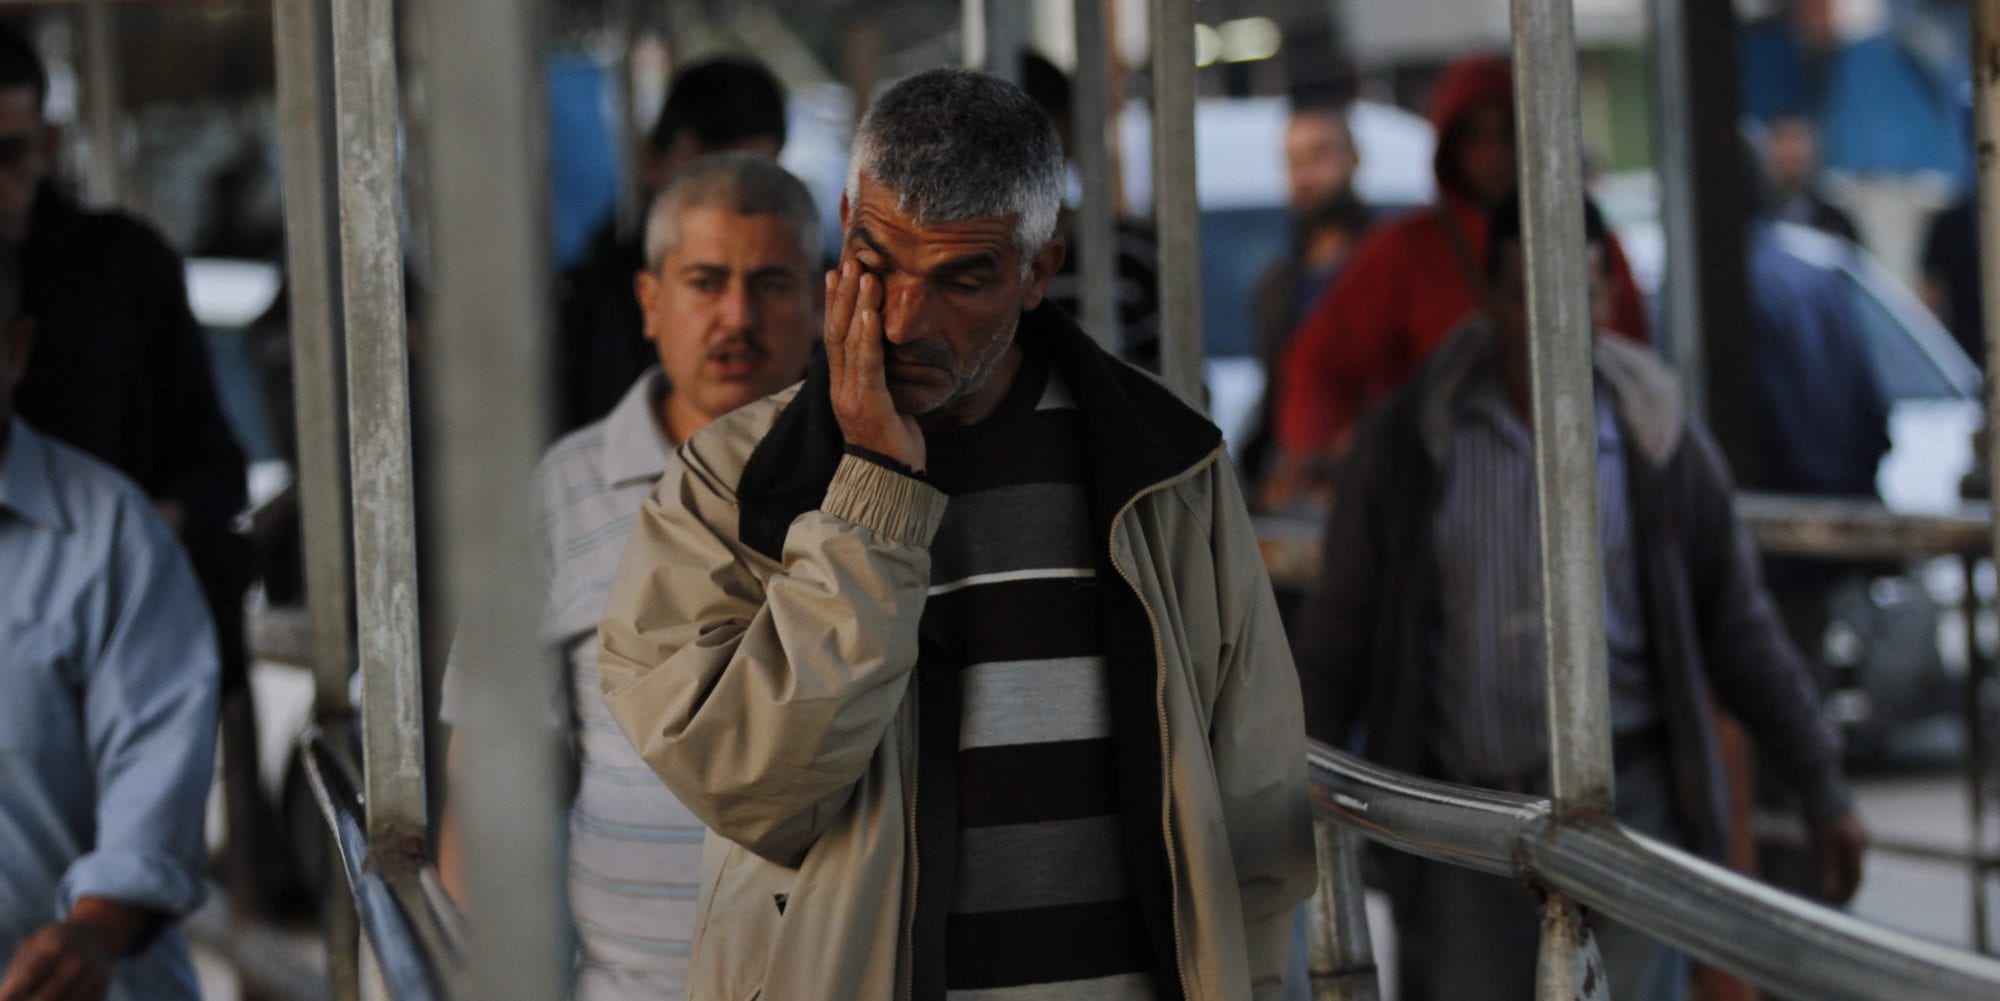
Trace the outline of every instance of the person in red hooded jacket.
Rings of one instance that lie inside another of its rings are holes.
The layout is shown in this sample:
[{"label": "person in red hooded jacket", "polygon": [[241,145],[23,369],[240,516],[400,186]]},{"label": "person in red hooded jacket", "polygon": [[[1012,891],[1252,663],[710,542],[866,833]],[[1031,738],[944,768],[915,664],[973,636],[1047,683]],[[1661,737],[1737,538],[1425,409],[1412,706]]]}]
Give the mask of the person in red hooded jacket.
[{"label": "person in red hooded jacket", "polygon": [[[1511,71],[1506,59],[1472,55],[1448,66],[1435,90],[1429,116],[1439,138],[1434,164],[1439,190],[1438,202],[1375,227],[1354,251],[1339,277],[1313,306],[1290,339],[1277,372],[1276,433],[1281,455],[1261,494],[1266,508],[1283,508],[1324,493],[1359,416],[1400,386],[1468,315],[1484,307],[1485,291],[1479,264],[1487,253],[1486,213],[1517,187]],[[1609,255],[1614,285],[1610,329],[1642,342],[1647,338],[1643,304],[1624,257],[1614,242]]]}]

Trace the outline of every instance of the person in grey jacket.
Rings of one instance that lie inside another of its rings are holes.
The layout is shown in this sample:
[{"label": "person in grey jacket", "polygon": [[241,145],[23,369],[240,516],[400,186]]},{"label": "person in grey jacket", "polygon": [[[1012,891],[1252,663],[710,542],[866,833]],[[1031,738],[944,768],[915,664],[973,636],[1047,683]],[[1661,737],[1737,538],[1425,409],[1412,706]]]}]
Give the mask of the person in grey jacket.
[{"label": "person in grey jacket", "polygon": [[708,827],[688,996],[711,1000],[1003,998],[1091,1001],[1270,999],[1280,991],[1291,907],[1308,893],[1313,873],[1299,693],[1262,561],[1217,429],[1156,381],[1106,354],[1043,296],[1065,250],[1053,231],[1062,188],[1061,150],[1047,118],[1015,87],[975,73],[940,69],[903,80],[877,100],[857,134],[839,271],[827,275],[826,354],[798,388],[722,417],[689,439],[641,512],[600,627],[600,680],[611,715],[648,764]]},{"label": "person in grey jacket", "polygon": [[[1405,772],[1506,791],[1546,794],[1547,747],[1532,438],[1528,417],[1525,286],[1517,199],[1493,213],[1491,316],[1466,324],[1364,428],[1350,457],[1327,532],[1323,576],[1301,612],[1295,642],[1310,735]],[[1726,847],[1728,814],[1712,706],[1716,703],[1745,722],[1761,749],[1800,788],[1829,899],[1844,901],[1855,891],[1865,837],[1852,813],[1840,766],[1840,742],[1761,582],[1757,553],[1734,513],[1730,476],[1708,432],[1688,415],[1678,384],[1651,353],[1614,337],[1595,340],[1599,507],[1618,819],[1626,826],[1720,861]],[[1394,860],[1393,895],[1411,997],[1441,999],[1531,997],[1537,925],[1526,892],[1510,880],[1403,857]],[[1685,978],[1685,959],[1607,920],[1595,923],[1615,998],[1674,998]],[[1601,316],[1606,298],[1602,219],[1588,210],[1593,306]]]}]

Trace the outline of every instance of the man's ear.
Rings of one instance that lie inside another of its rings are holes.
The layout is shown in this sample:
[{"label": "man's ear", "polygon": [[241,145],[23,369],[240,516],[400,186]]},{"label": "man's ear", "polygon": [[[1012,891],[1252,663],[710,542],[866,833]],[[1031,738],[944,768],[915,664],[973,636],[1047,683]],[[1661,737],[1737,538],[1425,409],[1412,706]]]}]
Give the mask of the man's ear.
[{"label": "man's ear", "polygon": [[63,125],[52,122],[44,122],[42,133],[42,147],[41,153],[45,160],[51,164],[55,163],[59,154],[64,133]]},{"label": "man's ear", "polygon": [[634,293],[641,310],[643,336],[649,341],[657,338],[655,327],[653,302],[659,291],[661,279],[649,269],[642,269],[634,275]]},{"label": "man's ear", "polygon": [[1061,236],[1054,236],[1038,251],[1030,262],[1023,299],[1023,310],[1032,310],[1040,304],[1049,284],[1060,270],[1066,258],[1066,240]]}]

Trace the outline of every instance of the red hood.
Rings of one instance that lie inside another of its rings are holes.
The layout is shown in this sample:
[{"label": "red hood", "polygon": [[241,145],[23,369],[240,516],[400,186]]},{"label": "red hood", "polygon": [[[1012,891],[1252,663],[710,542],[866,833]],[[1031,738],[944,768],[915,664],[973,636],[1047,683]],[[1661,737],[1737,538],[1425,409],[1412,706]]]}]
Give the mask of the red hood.
[{"label": "red hood", "polygon": [[1443,167],[1447,135],[1476,108],[1493,103],[1512,104],[1513,94],[1510,65],[1505,58],[1491,55],[1476,55],[1459,58],[1446,67],[1434,90],[1428,116],[1438,140],[1437,152],[1433,167],[1441,188],[1458,194]]}]

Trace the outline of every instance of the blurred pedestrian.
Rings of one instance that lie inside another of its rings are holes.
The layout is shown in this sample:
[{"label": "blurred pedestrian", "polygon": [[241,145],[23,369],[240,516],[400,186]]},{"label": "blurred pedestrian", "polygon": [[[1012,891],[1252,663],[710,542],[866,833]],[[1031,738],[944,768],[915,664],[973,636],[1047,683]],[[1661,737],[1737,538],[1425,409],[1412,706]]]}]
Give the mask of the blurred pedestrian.
[{"label": "blurred pedestrian", "polygon": [[[634,382],[609,416],[566,436],[548,451],[538,473],[542,569],[549,588],[541,632],[561,650],[561,666],[517,683],[548,692],[543,704],[571,707],[564,724],[582,766],[569,815],[569,907],[579,935],[574,997],[588,1000],[684,997],[688,946],[695,926],[703,825],[656,778],[613,724],[598,688],[596,627],[633,525],[648,492],[674,462],[673,450],[712,420],[798,380],[818,334],[820,229],[813,201],[802,184],[766,157],[724,152],[696,160],[677,171],[648,214],[647,265],[636,280],[636,295],[658,363]],[[455,726],[467,724],[475,699],[462,665],[453,662],[447,672],[441,718]],[[441,828],[438,865],[456,896],[463,881],[456,806],[448,806]],[[454,770],[463,751],[454,737]]]},{"label": "blurred pedestrian", "polygon": [[0,1001],[60,998],[88,1001],[194,1001],[200,994],[190,956],[173,923],[204,900],[203,817],[212,775],[218,663],[215,634],[188,559],[150,500],[125,475],[34,428],[13,410],[14,395],[30,365],[33,322],[22,317],[22,288],[12,251],[0,249],[0,552],[0,871]]},{"label": "blurred pedestrian", "polygon": [[[1429,115],[1438,137],[1434,167],[1439,187],[1438,203],[1375,227],[1363,240],[1293,336],[1278,370],[1276,420],[1279,459],[1262,492],[1266,507],[1282,508],[1324,493],[1359,416],[1403,384],[1453,329],[1481,307],[1487,294],[1480,264],[1487,252],[1486,213],[1514,190],[1517,180],[1512,80],[1508,62],[1494,56],[1460,58],[1446,69],[1434,92]],[[1643,304],[1615,240],[1606,246],[1614,287],[1610,329],[1639,341],[1647,339]]]},{"label": "blurred pedestrian", "polygon": [[[1547,794],[1549,787],[1541,575],[1527,359],[1526,277],[1516,201],[1495,208],[1488,271],[1494,298],[1488,313],[1462,326],[1358,433],[1328,527],[1322,580],[1305,607],[1295,641],[1310,734],[1400,771],[1514,793]],[[1760,747],[1802,793],[1825,896],[1844,902],[1857,887],[1865,835],[1850,809],[1836,732],[1763,587],[1755,549],[1735,514],[1730,476],[1706,430],[1687,412],[1679,386],[1653,354],[1603,331],[1614,291],[1602,220],[1587,212],[1593,352],[1597,486],[1616,818],[1629,828],[1719,861],[1727,843],[1727,804],[1712,707],[1717,702],[1747,723]],[[1526,998],[1532,996],[1538,923],[1526,889],[1513,880],[1402,856],[1391,861],[1404,996],[1429,1001]],[[1629,928],[1592,916],[1614,998],[1678,1000],[1687,975],[1684,957]]]},{"label": "blurred pedestrian", "polygon": [[1262,478],[1271,460],[1277,377],[1290,336],[1339,271],[1370,222],[1371,212],[1354,191],[1354,179],[1362,161],[1345,110],[1336,103],[1304,96],[1295,99],[1284,136],[1292,235],[1286,254],[1271,264],[1257,280],[1252,303],[1259,358],[1267,380],[1255,427],[1237,457],[1252,482]]},{"label": "blurred pedestrian", "polygon": [[[621,229],[613,218],[591,239],[584,263],[562,275],[558,289],[556,430],[566,432],[601,419],[622,400],[629,386],[657,360],[644,335],[644,318],[632,294],[634,278],[645,270],[642,233]],[[681,167],[712,152],[738,151],[775,159],[787,137],[785,90],[766,68],[746,58],[732,57],[693,63],[674,77],[664,104],[644,143],[637,169],[642,197],[647,205]]]},{"label": "blurred pedestrian", "polygon": [[1826,199],[1819,189],[1818,176],[1820,167],[1817,130],[1810,120],[1802,116],[1784,116],[1771,119],[1761,128],[1762,156],[1768,183],[1766,189],[1769,215],[1776,220],[1811,227],[1853,242],[1858,242],[1858,232],[1849,216]]}]

